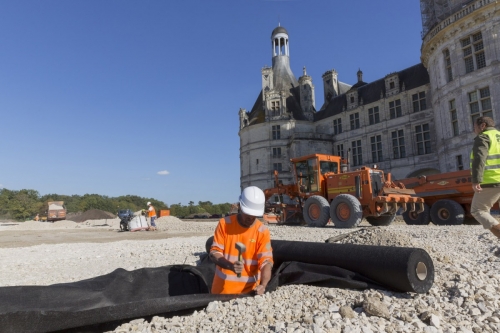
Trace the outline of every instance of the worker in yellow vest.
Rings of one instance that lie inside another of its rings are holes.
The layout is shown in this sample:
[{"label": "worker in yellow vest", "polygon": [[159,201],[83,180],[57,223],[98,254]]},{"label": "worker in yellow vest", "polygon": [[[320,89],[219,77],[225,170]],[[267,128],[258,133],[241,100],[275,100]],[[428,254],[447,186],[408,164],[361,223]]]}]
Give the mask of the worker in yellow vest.
[{"label": "worker in yellow vest", "polygon": [[472,186],[475,193],[471,205],[471,213],[476,220],[482,224],[484,228],[490,230],[496,237],[500,238],[500,224],[498,220],[491,215],[490,210],[494,204],[500,200],[500,132],[495,127],[493,119],[489,117],[479,117],[474,122],[474,131],[477,136],[475,137],[471,156],[470,166],[472,177]]},{"label": "worker in yellow vest", "polygon": [[147,205],[149,206],[148,211],[148,215],[150,218],[151,229],[152,227],[154,231],[155,229],[156,231],[156,226],[155,222],[156,216],[156,212],[154,206],[150,203],[152,202],[148,202]]},{"label": "worker in yellow vest", "polygon": [[[260,295],[264,293],[271,276],[273,260],[269,229],[256,218],[263,215],[265,206],[265,196],[262,190],[255,186],[251,186],[244,189],[240,197],[240,212],[236,215],[231,215],[221,219],[215,231],[213,242],[210,251],[210,258],[216,264],[216,268],[211,293],[216,294],[244,294],[253,293]],[[245,249],[242,252],[242,245]]]}]

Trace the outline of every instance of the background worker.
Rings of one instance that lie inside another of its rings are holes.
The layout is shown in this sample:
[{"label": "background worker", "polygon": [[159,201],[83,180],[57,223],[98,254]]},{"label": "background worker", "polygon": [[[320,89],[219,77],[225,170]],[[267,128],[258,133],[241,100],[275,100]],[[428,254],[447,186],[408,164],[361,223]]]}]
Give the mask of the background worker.
[{"label": "background worker", "polygon": [[155,218],[156,220],[156,212],[154,206],[150,203],[152,202],[148,202],[147,204],[149,208],[148,209],[148,216],[150,217],[150,221],[151,227],[155,228],[156,230]]},{"label": "background worker", "polygon": [[[257,187],[251,186],[244,189],[239,199],[240,211],[237,215],[231,215],[221,219],[215,231],[213,242],[210,251],[210,258],[217,265],[212,286],[212,294],[238,294],[255,292],[258,296],[263,294],[271,276],[273,260],[269,229],[256,218],[264,214],[265,198],[263,191]],[[235,243],[243,244],[246,248],[241,261],[238,261],[238,251]]]},{"label": "background worker", "polygon": [[471,154],[471,162],[472,186],[475,193],[471,205],[471,213],[476,220],[480,222],[484,228],[489,230],[500,239],[500,224],[497,219],[491,215],[490,210],[495,203],[499,201],[500,197],[500,131],[496,130],[493,119],[488,117],[478,117],[474,123],[474,131],[476,135]]}]

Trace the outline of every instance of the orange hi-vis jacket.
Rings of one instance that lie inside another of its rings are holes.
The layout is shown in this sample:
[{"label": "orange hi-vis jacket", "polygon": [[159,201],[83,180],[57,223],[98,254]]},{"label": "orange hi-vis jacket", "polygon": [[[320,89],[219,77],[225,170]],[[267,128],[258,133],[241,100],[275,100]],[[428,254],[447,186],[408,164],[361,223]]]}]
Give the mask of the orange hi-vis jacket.
[{"label": "orange hi-vis jacket", "polygon": [[154,206],[150,205],[150,209],[152,210],[149,210],[149,217],[151,217],[156,216],[156,212]]},{"label": "orange hi-vis jacket", "polygon": [[240,278],[232,270],[221,268],[217,264],[211,292],[214,294],[235,294],[250,293],[260,281],[260,271],[265,264],[273,264],[273,260],[269,229],[258,220],[249,228],[245,228],[240,225],[237,220],[237,215],[232,215],[221,219],[215,231],[213,243],[210,252],[217,252],[222,254],[229,262],[234,262],[238,260],[238,251],[235,246],[236,242],[241,242],[246,246],[246,250],[242,255],[242,259],[244,267]]}]

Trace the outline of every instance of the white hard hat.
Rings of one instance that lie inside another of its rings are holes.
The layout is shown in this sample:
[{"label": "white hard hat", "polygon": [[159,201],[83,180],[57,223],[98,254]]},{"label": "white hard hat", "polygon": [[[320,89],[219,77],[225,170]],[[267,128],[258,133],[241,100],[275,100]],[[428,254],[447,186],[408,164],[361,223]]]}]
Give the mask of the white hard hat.
[{"label": "white hard hat", "polygon": [[255,216],[262,216],[264,212],[265,204],[265,196],[263,191],[259,188],[255,186],[250,186],[245,188],[239,198],[240,208],[242,212],[248,215]]},{"label": "white hard hat", "polygon": [[151,202],[147,202],[147,205],[151,205]]}]

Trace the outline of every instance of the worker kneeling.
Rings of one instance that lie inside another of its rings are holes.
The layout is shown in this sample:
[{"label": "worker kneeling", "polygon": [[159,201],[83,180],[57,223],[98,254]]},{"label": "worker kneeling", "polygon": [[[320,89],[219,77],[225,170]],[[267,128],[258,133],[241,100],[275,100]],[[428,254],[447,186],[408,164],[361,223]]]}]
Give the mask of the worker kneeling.
[{"label": "worker kneeling", "polygon": [[239,199],[240,211],[237,215],[226,216],[219,221],[210,251],[210,258],[216,264],[216,268],[212,288],[212,294],[244,294],[253,292],[258,295],[264,294],[267,285],[271,277],[273,260],[269,229],[256,218],[264,214],[265,198],[263,191],[257,187],[251,186],[244,189]]}]

